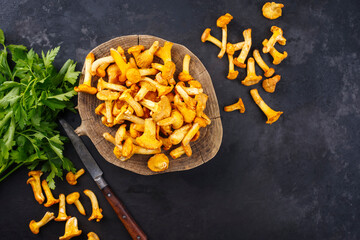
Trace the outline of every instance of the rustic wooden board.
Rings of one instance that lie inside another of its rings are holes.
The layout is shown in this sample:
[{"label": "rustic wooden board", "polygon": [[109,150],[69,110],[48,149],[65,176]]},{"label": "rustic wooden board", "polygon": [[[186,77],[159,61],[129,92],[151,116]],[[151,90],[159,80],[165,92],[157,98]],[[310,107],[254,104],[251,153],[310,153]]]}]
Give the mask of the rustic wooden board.
[{"label": "rustic wooden board", "polygon": [[[221,144],[223,132],[217,98],[212,84],[211,77],[202,63],[191,51],[182,45],[178,44],[174,44],[172,51],[172,57],[177,69],[175,74],[176,80],[178,75],[182,68],[182,61],[185,54],[191,55],[190,70],[191,75],[203,85],[204,91],[209,97],[205,113],[210,117],[212,121],[211,125],[201,129],[199,140],[191,144],[193,150],[193,154],[190,158],[185,155],[175,160],[168,155],[171,150],[163,151],[170,158],[170,165],[168,169],[162,173],[187,170],[194,168],[210,160],[215,156],[219,149]],[[151,157],[146,155],[135,155],[125,162],[118,160],[113,153],[114,146],[102,137],[103,132],[109,132],[114,135],[118,127],[108,128],[101,123],[101,117],[95,114],[94,110],[101,102],[95,96],[84,93],[79,93],[78,100],[78,108],[80,116],[82,120],[81,126],[75,130],[80,135],[87,135],[105,160],[115,165],[136,173],[144,175],[149,175],[158,174],[147,169],[147,160]],[[130,47],[139,44],[149,48],[153,42],[157,40],[161,47],[166,40],[160,38],[148,35],[130,35],[115,38],[98,46],[92,50],[96,58],[102,57],[110,55],[110,47],[116,48],[119,45],[126,50]],[[96,86],[98,78],[93,76],[92,83]],[[79,82],[82,83],[84,75],[82,75]],[[154,62],[161,62],[156,57]],[[84,72],[84,66],[82,71]]]}]

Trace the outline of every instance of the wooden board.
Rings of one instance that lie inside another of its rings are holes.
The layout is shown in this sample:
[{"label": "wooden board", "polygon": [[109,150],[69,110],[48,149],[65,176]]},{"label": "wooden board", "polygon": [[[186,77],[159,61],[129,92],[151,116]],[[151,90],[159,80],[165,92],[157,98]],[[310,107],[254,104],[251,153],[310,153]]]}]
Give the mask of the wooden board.
[{"label": "wooden board", "polygon": [[[209,96],[205,113],[210,117],[212,121],[211,125],[205,128],[201,128],[199,140],[190,144],[193,150],[193,154],[190,158],[185,155],[175,160],[168,155],[171,150],[163,151],[170,158],[170,165],[168,169],[162,173],[187,170],[198,166],[210,160],[215,156],[219,149],[221,144],[223,132],[217,98],[212,83],[209,73],[199,59],[188,49],[182,45],[178,44],[174,44],[172,51],[172,59],[176,66],[175,80],[182,69],[182,61],[185,54],[191,55],[190,70],[191,75],[203,85],[204,92]],[[101,122],[101,117],[95,114],[94,109],[102,102],[94,96],[84,93],[79,93],[78,98],[78,108],[82,122],[80,127],[75,131],[80,135],[87,135],[105,160],[115,165],[136,173],[144,175],[148,175],[159,174],[149,170],[147,166],[147,160],[151,157],[147,155],[135,155],[125,162],[118,160],[113,153],[114,146],[102,137],[103,132],[109,132],[114,136],[118,126],[111,128],[104,126]],[[110,55],[110,47],[115,48],[120,45],[125,50],[132,46],[139,44],[149,48],[153,42],[157,40],[162,47],[165,40],[160,38],[148,35],[130,35],[115,38],[98,46],[92,50],[96,59],[102,57]],[[98,77],[93,77],[92,82],[93,86],[96,86]],[[80,77],[80,83],[83,83],[84,74]],[[154,62],[161,62],[156,57]],[[84,67],[81,72],[84,73]]]}]

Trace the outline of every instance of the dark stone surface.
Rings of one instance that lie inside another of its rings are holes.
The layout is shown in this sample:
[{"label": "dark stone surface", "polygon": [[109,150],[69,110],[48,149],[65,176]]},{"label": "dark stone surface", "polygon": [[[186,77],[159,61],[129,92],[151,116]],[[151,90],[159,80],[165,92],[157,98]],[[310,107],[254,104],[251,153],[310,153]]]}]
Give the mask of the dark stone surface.
[{"label": "dark stone surface", "polygon": [[[95,46],[114,37],[130,34],[151,34],[185,45],[201,59],[211,75],[219,101],[220,108],[235,101],[237,97],[242,97],[246,106],[246,114],[221,112],[224,130],[223,143],[217,156],[208,163],[190,171],[147,177],[134,174],[113,166],[101,158],[87,138],[83,139],[105,173],[105,177],[151,239],[360,239],[360,143],[359,70],[360,4],[359,0],[339,1],[284,1],[283,17],[272,21],[261,16],[261,7],[265,1],[136,1],[10,1],[0,0],[0,26],[5,32],[8,43],[23,44],[38,51],[61,45],[61,51],[55,63],[59,66],[68,58],[76,59],[81,69],[86,53]],[[233,42],[242,40],[242,31],[249,27],[253,29],[253,47],[260,48],[262,39],[271,37],[270,28],[274,24],[283,28],[288,44],[277,48],[289,52],[289,58],[274,68],[282,77],[274,94],[265,93],[260,85],[256,86],[266,102],[275,109],[285,111],[280,120],[271,126],[265,124],[265,117],[251,99],[248,88],[240,84],[246,73],[241,69],[238,80],[232,81],[225,79],[228,61],[217,59],[218,48],[209,43],[200,43],[200,36],[205,27],[211,27],[215,36],[220,39],[221,32],[216,26],[216,18],[227,12],[231,13],[235,19],[229,26],[229,40]],[[40,219],[47,209],[35,202],[30,187],[26,185],[27,169],[22,169],[0,184],[0,225],[1,239],[56,239],[64,233],[64,223],[52,222],[42,229],[39,235],[32,235],[27,226],[31,219]],[[129,236],[88,174],[84,174],[76,188],[58,180],[55,194],[66,193],[87,188],[94,190],[104,211],[104,219],[99,223],[87,221],[87,217],[81,216],[73,206],[68,206],[68,213],[78,217],[83,240],[89,231],[95,231],[103,239],[129,239]],[[83,167],[72,146],[67,143],[65,155],[72,159],[77,168]],[[75,128],[80,122],[79,115],[66,113],[66,117]],[[82,194],[81,199],[90,214],[90,201]],[[50,209],[58,214],[56,207]]]}]

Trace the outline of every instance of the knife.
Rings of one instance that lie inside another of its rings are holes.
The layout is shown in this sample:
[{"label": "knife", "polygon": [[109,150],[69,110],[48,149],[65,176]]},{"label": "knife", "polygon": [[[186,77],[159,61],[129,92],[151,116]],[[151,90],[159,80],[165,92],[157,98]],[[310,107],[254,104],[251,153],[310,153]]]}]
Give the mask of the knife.
[{"label": "knife", "polygon": [[70,124],[69,124],[63,119],[58,120],[62,126],[70,139],[75,149],[81,160],[94,180],[117,215],[129,233],[133,240],[146,240],[147,237],[143,231],[135,221],[123,204],[119,198],[115,195],[107,183],[102,176],[103,172],[102,171],[80,138],[74,131]]}]

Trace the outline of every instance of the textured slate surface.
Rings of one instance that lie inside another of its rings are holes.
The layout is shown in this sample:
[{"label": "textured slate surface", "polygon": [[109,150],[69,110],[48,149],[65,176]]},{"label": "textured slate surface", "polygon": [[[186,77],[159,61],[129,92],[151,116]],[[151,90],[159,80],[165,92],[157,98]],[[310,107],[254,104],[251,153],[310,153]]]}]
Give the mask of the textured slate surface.
[{"label": "textured slate surface", "polygon": [[[88,139],[84,138],[103,171],[107,180],[124,202],[151,239],[360,239],[360,227],[360,132],[358,127],[360,118],[359,82],[360,22],[359,1],[283,1],[285,5],[283,17],[273,21],[267,20],[261,15],[261,6],[265,1],[136,1],[126,3],[121,1],[10,1],[0,0],[0,27],[5,31],[8,43],[23,44],[38,51],[61,45],[61,52],[55,63],[59,66],[69,57],[78,61],[80,69],[87,52],[99,44],[117,36],[132,34],[150,34],[185,45],[200,58],[211,75],[221,108],[241,96],[247,108],[245,114],[221,112],[224,131],[223,143],[217,156],[210,162],[190,171],[146,177],[131,173],[105,162],[94,149]],[[265,93],[259,85],[259,93],[272,108],[285,111],[280,120],[271,126],[265,124],[265,117],[253,102],[249,94],[249,89],[239,83],[245,76],[245,70],[240,70],[239,78],[234,81],[226,80],[227,60],[217,58],[218,49],[209,43],[200,43],[200,36],[205,27],[211,27],[215,36],[220,39],[221,31],[215,27],[217,17],[227,12],[231,13],[235,19],[229,26],[229,40],[233,42],[242,40],[242,31],[250,26],[253,30],[253,46],[260,48],[262,39],[270,37],[269,29],[273,25],[281,26],[288,41],[286,46],[277,48],[289,52],[289,57],[275,69],[282,77],[274,94]],[[22,169],[0,184],[0,225],[1,239],[56,239],[64,233],[64,223],[50,223],[35,237],[26,226],[31,219],[40,219],[46,210],[33,199],[30,187],[26,185],[26,170]],[[75,188],[59,181],[55,194],[66,193],[87,188],[94,190],[104,211],[104,218],[100,223],[88,222],[86,217],[80,216],[72,205],[68,207],[68,213],[79,217],[79,226],[84,232],[95,231],[103,239],[129,239],[128,235],[87,173]],[[78,168],[83,167],[72,146],[67,143],[65,154],[70,157]],[[78,115],[66,113],[66,117],[75,128],[80,123]],[[83,194],[81,199],[90,213],[90,202]],[[85,234],[77,239],[86,239]]]}]

